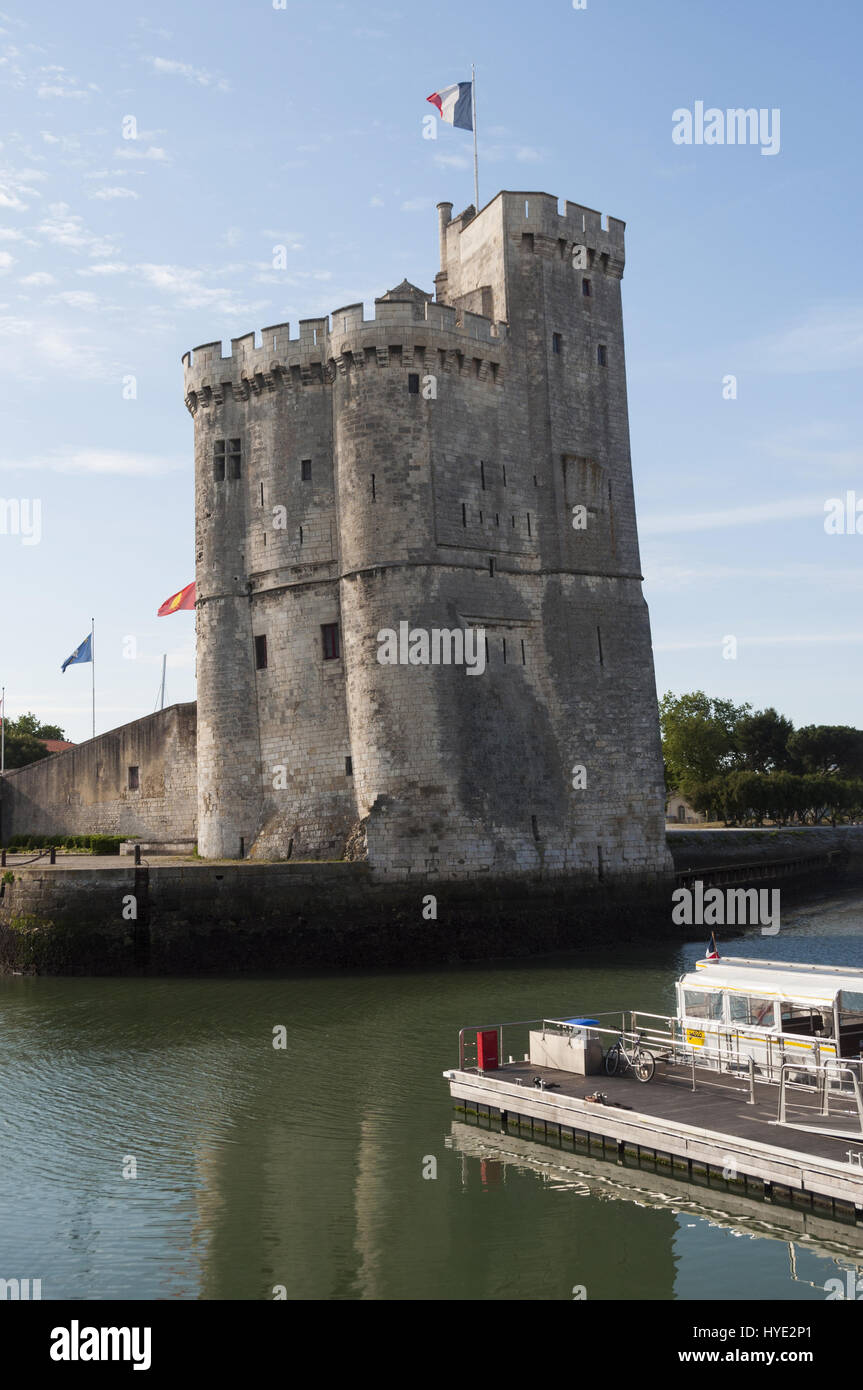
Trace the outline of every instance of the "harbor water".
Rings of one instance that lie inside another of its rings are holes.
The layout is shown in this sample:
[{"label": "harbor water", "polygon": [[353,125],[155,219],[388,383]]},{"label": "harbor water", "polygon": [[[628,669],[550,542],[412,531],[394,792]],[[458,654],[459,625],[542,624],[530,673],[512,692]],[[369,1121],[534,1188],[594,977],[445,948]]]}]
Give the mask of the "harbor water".
[{"label": "harbor water", "polygon": [[[0,981],[0,1278],[40,1280],[42,1299],[453,1299],[508,1300],[826,1299],[830,1280],[854,1278],[863,1261],[853,1229],[812,1233],[799,1215],[483,1129],[455,1115],[441,1072],[457,1062],[457,1033],[462,1025],[633,1008],[674,1012],[674,981],[703,951],[703,943],[644,943],[539,960],[432,969],[247,979],[97,979],[14,977]],[[720,943],[725,953],[863,967],[863,896],[857,891],[817,901],[784,916],[781,933]]]}]

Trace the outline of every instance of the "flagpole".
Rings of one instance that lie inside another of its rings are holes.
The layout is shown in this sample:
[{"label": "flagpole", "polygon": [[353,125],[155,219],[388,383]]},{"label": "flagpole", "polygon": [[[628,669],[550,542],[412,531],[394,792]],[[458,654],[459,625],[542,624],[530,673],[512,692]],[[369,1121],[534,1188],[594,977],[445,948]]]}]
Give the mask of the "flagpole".
[{"label": "flagpole", "polygon": [[95,708],[95,650],[94,627],[94,619],[91,617],[91,671],[92,693],[92,735],[94,739],[96,735]]},{"label": "flagpole", "polygon": [[166,652],[163,656],[162,668],[161,687],[160,709],[164,710],[165,688],[166,662],[167,655]]},{"label": "flagpole", "polygon": [[5,684],[0,692],[0,710],[2,710],[2,723],[0,723],[0,775],[5,775]]},{"label": "flagpole", "polygon": [[478,153],[477,113],[476,90],[476,71],[475,64],[472,64],[472,95],[473,117],[474,152],[475,194],[475,205],[477,214],[480,210],[479,199]]}]

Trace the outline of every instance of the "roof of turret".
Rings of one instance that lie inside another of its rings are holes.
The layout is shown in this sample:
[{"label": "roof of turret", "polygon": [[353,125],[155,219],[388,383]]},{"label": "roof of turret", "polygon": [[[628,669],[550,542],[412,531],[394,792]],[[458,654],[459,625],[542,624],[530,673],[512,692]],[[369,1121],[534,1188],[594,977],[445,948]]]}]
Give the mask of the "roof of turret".
[{"label": "roof of turret", "polygon": [[429,301],[433,300],[433,295],[424,291],[406,279],[375,301],[377,303],[396,300],[415,299],[423,301]]}]

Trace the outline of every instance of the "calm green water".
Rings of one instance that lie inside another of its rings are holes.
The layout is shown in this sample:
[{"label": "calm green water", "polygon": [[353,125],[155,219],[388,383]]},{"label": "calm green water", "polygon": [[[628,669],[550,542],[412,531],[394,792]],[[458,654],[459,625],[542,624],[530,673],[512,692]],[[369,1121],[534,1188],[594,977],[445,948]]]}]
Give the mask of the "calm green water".
[{"label": "calm green water", "polygon": [[[704,949],[696,943],[683,947],[620,947],[585,957],[447,970],[233,981],[4,979],[0,988],[0,1278],[42,1278],[42,1298],[267,1299],[282,1284],[291,1299],[571,1299],[574,1286],[584,1285],[590,1299],[824,1299],[824,1281],[855,1262],[853,1249],[805,1239],[794,1244],[763,1206],[724,1211],[721,1197],[469,1126],[455,1119],[441,1071],[457,1061],[456,1038],[461,1024],[630,1007],[672,1010],[674,978]],[[785,917],[779,938],[752,937],[727,952],[863,966],[863,900],[846,896]],[[287,1028],[287,1050],[273,1050],[273,1029]],[[137,1178],[123,1179],[125,1156],[136,1158]],[[424,1161],[437,1159],[437,1179],[423,1179]]]}]

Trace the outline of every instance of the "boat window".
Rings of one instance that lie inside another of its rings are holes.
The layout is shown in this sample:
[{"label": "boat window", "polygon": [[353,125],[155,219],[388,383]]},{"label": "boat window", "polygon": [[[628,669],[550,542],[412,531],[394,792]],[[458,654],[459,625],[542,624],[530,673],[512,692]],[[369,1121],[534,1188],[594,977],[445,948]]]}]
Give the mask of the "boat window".
[{"label": "boat window", "polygon": [[767,1028],[774,1028],[774,1001],[763,997],[738,994],[730,994],[730,1019],[734,1022]]},{"label": "boat window", "polygon": [[781,1005],[781,1031],[805,1036],[826,1035],[832,1034],[832,1012],[828,1007],[821,1008],[806,1004],[783,1001]]},{"label": "boat window", "polygon": [[707,990],[684,990],[684,1015],[689,1018],[701,1018],[713,1020],[721,1020],[723,1012],[722,1007],[722,993],[718,990],[711,991]]}]

